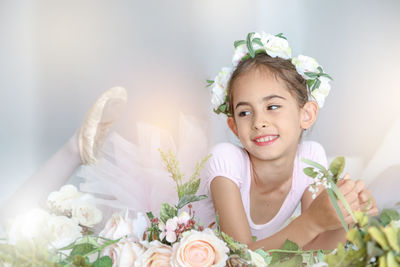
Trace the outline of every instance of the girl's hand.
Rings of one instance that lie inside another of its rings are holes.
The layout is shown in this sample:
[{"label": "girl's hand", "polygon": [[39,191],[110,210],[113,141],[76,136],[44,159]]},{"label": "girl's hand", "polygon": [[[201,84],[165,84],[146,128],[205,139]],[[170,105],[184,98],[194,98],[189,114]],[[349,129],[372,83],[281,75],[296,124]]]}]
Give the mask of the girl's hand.
[{"label": "girl's hand", "polygon": [[358,211],[365,212],[371,216],[377,216],[379,213],[379,211],[376,204],[376,201],[372,194],[370,190],[366,188],[365,183],[361,180],[357,180],[356,183],[356,190],[358,194],[358,198],[360,205],[360,210]]},{"label": "girl's hand", "polygon": [[[311,204],[309,208],[305,212],[309,218],[316,230],[320,233],[327,231],[339,229],[343,227],[341,223],[340,219],[335,210],[328,195],[327,191],[323,188],[321,188],[322,192],[318,196]],[[360,210],[360,203],[356,186],[356,182],[350,179],[341,179],[337,184],[339,189],[343,195],[350,206],[352,210]],[[354,222],[351,216],[347,210],[341,202],[342,201],[338,201],[339,208],[340,208],[344,217],[345,221],[349,224]]]}]

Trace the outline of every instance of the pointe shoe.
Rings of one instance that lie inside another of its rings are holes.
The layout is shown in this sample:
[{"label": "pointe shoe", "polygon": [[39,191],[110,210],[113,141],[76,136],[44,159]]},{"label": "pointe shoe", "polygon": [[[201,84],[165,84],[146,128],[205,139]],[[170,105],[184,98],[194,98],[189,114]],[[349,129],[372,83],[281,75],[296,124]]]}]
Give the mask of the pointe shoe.
[{"label": "pointe shoe", "polygon": [[97,100],[88,112],[79,132],[78,142],[80,155],[83,164],[87,165],[96,164],[98,154],[104,143],[110,128],[114,122],[118,117],[125,106],[127,101],[127,93],[125,89],[121,87],[113,87],[102,94]]}]

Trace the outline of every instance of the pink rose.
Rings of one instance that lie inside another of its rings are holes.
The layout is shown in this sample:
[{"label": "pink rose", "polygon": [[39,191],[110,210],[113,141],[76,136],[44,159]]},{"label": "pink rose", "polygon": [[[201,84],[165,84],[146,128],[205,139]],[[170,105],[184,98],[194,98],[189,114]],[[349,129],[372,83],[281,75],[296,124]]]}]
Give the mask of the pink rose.
[{"label": "pink rose", "polygon": [[216,236],[212,230],[208,228],[202,232],[192,230],[184,233],[184,236],[179,243],[174,246],[174,253],[172,257],[172,266],[177,267],[184,267],[188,266],[195,267],[203,267],[211,266],[215,267],[220,266],[225,266],[229,250],[225,243]]}]

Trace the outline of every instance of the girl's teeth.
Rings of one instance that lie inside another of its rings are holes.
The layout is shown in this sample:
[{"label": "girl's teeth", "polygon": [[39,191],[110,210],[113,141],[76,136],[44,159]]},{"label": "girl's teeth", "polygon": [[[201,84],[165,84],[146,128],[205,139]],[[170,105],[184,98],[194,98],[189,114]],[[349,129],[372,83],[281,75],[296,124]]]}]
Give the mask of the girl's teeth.
[{"label": "girl's teeth", "polygon": [[267,142],[272,140],[276,138],[276,136],[269,136],[265,137],[256,139],[257,142]]}]

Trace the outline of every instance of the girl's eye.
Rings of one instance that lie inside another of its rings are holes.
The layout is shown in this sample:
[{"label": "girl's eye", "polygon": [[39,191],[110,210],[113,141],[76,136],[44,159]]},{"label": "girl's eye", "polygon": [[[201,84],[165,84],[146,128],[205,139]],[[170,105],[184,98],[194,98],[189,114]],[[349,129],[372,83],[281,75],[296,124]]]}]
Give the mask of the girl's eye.
[{"label": "girl's eye", "polygon": [[247,116],[251,113],[248,111],[242,111],[240,112],[239,112],[238,116],[241,117]]},{"label": "girl's eye", "polygon": [[273,110],[277,109],[281,107],[280,105],[270,105],[266,108],[269,110]]}]

